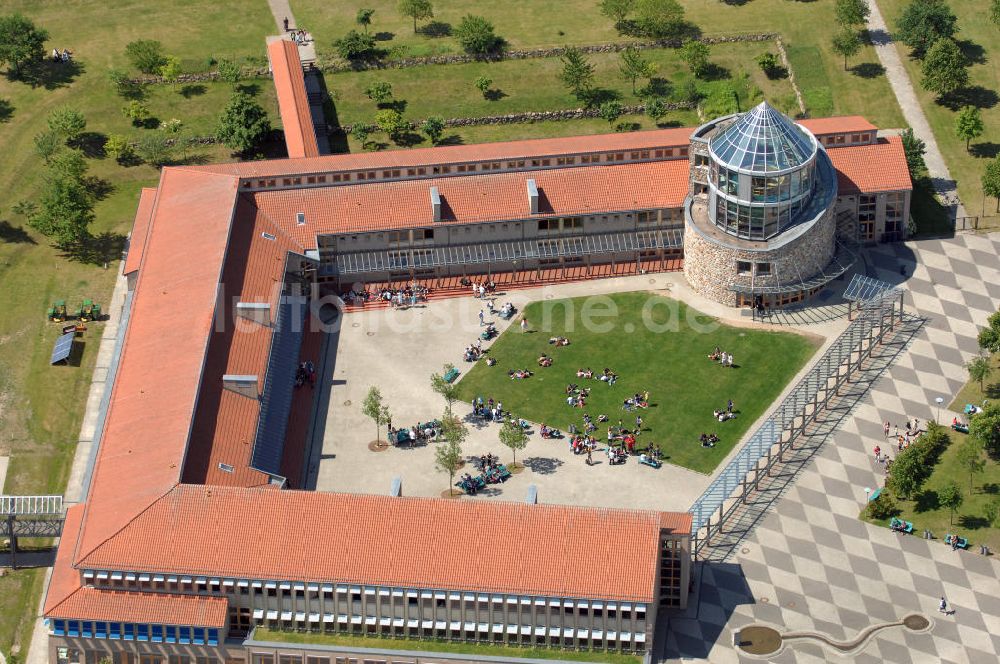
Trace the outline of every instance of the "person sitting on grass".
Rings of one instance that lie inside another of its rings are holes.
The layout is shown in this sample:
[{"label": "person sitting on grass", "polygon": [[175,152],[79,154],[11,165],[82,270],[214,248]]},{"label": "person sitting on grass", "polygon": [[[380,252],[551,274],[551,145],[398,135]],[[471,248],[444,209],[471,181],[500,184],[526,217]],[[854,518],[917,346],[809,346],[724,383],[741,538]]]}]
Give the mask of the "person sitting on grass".
[{"label": "person sitting on grass", "polygon": [[537,361],[539,366],[543,367],[547,367],[551,366],[553,361],[551,357],[544,354],[539,357]]},{"label": "person sitting on grass", "polygon": [[560,346],[565,346],[569,345],[569,340],[564,337],[555,336],[557,337],[550,337],[548,343],[553,345]]},{"label": "person sitting on grass", "polygon": [[712,361],[719,361],[722,354],[722,352],[718,346],[716,346],[711,354],[708,355],[708,358]]},{"label": "person sitting on grass", "polygon": [[617,375],[608,368],[605,368],[602,374],[598,379],[605,382],[610,386],[614,385],[614,384],[617,379]]},{"label": "person sitting on grass", "polygon": [[526,369],[519,370],[509,370],[508,374],[512,380],[517,379],[524,379],[529,377],[533,375],[532,372]]},{"label": "person sitting on grass", "polygon": [[577,378],[584,378],[589,379],[593,378],[593,372],[589,367],[585,369],[579,369],[576,373]]}]

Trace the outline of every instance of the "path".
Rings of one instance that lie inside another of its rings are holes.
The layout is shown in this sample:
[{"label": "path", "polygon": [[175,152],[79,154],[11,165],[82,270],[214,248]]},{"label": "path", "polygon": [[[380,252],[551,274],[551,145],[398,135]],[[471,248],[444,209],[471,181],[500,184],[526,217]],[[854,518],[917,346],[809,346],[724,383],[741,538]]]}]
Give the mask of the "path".
[{"label": "path", "polygon": [[[908,311],[924,319],[892,364],[858,379],[816,431],[812,431],[786,465],[763,489],[770,494],[766,512],[756,515],[748,508],[744,524],[737,520],[727,528],[729,556],[698,564],[695,595],[686,615],[671,619],[662,657],[704,659],[720,664],[743,661],[733,646],[733,631],[757,622],[787,630],[815,630],[844,641],[871,624],[896,620],[910,613],[925,613],[935,622],[928,634],[890,630],[880,633],[851,662],[995,662],[1000,651],[1000,600],[995,592],[1000,566],[997,556],[984,557],[975,551],[953,552],[938,539],[927,541],[918,536],[901,536],[857,519],[866,498],[864,488],[880,486],[884,478],[871,456],[875,444],[885,444],[880,422],[902,423],[915,416],[924,422],[935,417],[935,397],[955,395],[968,377],[963,365],[977,350],[977,327],[1000,306],[1000,233],[876,246],[867,252],[877,278],[898,282],[900,264],[912,276],[903,283]],[[779,664],[845,661],[817,644],[800,643],[767,660]],[[938,598],[943,594],[957,611],[945,618],[936,612]],[[784,473],[799,473],[794,482],[784,481]]]},{"label": "path", "polygon": [[284,19],[288,18],[288,29],[291,30],[297,29],[297,24],[288,0],[268,0],[271,12],[275,20],[279,35],[285,33]]},{"label": "path", "polygon": [[868,23],[868,30],[876,51],[898,103],[908,124],[913,130],[915,135],[926,143],[925,162],[933,183],[934,188],[942,200],[953,222],[956,218],[967,216],[965,209],[958,197],[956,183],[952,178],[916,94],[898,51],[875,0],[867,0],[871,10]]}]

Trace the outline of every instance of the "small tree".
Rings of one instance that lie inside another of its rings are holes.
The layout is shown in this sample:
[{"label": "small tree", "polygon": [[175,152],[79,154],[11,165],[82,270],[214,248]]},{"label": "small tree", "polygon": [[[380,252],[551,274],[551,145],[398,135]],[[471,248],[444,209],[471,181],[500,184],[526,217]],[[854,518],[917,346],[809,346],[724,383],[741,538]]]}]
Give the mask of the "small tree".
[{"label": "small tree", "polygon": [[218,62],[217,69],[220,80],[228,83],[234,87],[239,83],[242,78],[242,69],[239,64],[231,60],[223,59]]},{"label": "small tree", "polygon": [[779,57],[772,52],[768,51],[763,53],[756,58],[756,62],[763,72],[770,78],[774,76],[779,67]]},{"label": "small tree", "polygon": [[361,409],[363,414],[375,423],[377,432],[376,439],[381,441],[380,432],[380,427],[386,421],[382,418],[386,410],[380,390],[375,386],[370,386],[368,391],[362,402]]},{"label": "small tree", "polygon": [[916,179],[926,168],[923,157],[926,152],[926,145],[924,141],[915,135],[912,128],[907,127],[901,134],[901,141],[903,146],[904,152],[911,178]]},{"label": "small tree", "polygon": [[119,134],[113,134],[108,137],[104,145],[105,154],[120,163],[127,161],[133,155],[133,150],[127,136]]},{"label": "small tree", "polygon": [[28,218],[28,225],[44,235],[52,239],[54,245],[60,250],[72,252],[81,247],[89,236],[89,226],[94,221],[93,198],[80,178],[66,175],[55,170],[51,170],[45,176],[39,205],[33,208]]},{"label": "small tree", "polygon": [[981,442],[968,436],[957,451],[957,459],[960,466],[969,473],[969,480],[970,494],[974,492],[973,481],[974,475],[984,472],[985,468],[984,449]]},{"label": "small tree", "polygon": [[362,122],[358,122],[352,126],[351,133],[361,145],[362,149],[367,149],[369,143],[368,139],[375,128],[370,124]]},{"label": "small tree", "polygon": [[958,137],[966,140],[966,146],[968,152],[971,140],[980,137],[984,130],[984,125],[979,107],[968,105],[961,109],[959,113],[956,117],[955,130]]},{"label": "small tree", "polygon": [[176,89],[176,82],[182,72],[180,59],[174,56],[166,56],[164,63],[159,69],[159,73],[165,82],[170,83],[173,89]]},{"label": "small tree", "polygon": [[51,160],[56,153],[59,152],[65,143],[64,138],[56,132],[52,131],[45,131],[38,134],[34,137],[35,152],[47,163]]},{"label": "small tree", "polygon": [[441,421],[442,436],[445,440],[444,444],[438,445],[435,449],[435,466],[440,471],[448,473],[449,477],[448,491],[450,495],[454,496],[454,475],[463,465],[463,455],[462,444],[467,436],[467,430],[462,422],[447,410]]},{"label": "small tree", "polygon": [[832,39],[831,44],[833,51],[844,58],[844,70],[846,71],[848,67],[848,58],[857,54],[861,48],[861,43],[856,30],[850,27],[843,27]]},{"label": "small tree", "polygon": [[172,148],[166,136],[161,133],[151,132],[153,133],[145,133],[139,137],[136,145],[135,152],[142,160],[148,164],[158,168],[169,162],[172,154]]},{"label": "small tree", "polygon": [[690,70],[695,77],[700,77],[708,70],[710,50],[706,44],[697,40],[688,40],[682,46],[680,52],[681,59],[687,64]]},{"label": "small tree", "polygon": [[[996,211],[1000,213],[1000,155],[988,163],[981,178],[981,182],[984,195],[996,198]],[[1000,345],[1000,338],[998,338],[998,345]]]},{"label": "small tree", "polygon": [[0,63],[4,64],[13,69],[14,74],[19,75],[23,65],[44,58],[45,53],[44,44],[49,36],[46,30],[36,27],[32,21],[19,13],[0,16]]},{"label": "small tree", "polygon": [[248,152],[263,140],[271,130],[271,125],[266,111],[247,94],[242,92],[235,92],[221,115],[216,132],[218,139],[225,145],[244,154]]},{"label": "small tree", "polygon": [[992,402],[983,407],[983,411],[971,417],[969,423],[969,435],[981,443],[986,451],[992,456],[1000,456],[1000,403]]},{"label": "small tree", "polygon": [[478,77],[475,81],[475,86],[480,92],[486,98],[493,82],[488,76],[483,75]]},{"label": "small tree", "polygon": [[365,93],[367,97],[378,105],[384,104],[390,101],[393,95],[391,83],[383,80],[373,81],[366,89]]},{"label": "small tree", "polygon": [[133,125],[138,126],[143,124],[150,116],[150,112],[147,106],[138,100],[131,100],[127,105],[122,108],[122,113],[124,117],[131,120]]},{"label": "small tree", "polygon": [[455,369],[454,365],[449,363],[444,365],[442,374],[433,373],[430,378],[432,390],[440,395],[446,402],[446,408],[450,413],[453,404],[458,398],[458,389],[456,383],[445,380],[444,376]]},{"label": "small tree", "polygon": [[675,36],[681,32],[685,25],[683,8],[677,0],[637,0],[636,7],[637,22],[640,29],[645,35],[655,38],[659,38]]},{"label": "small tree", "polygon": [[367,35],[370,24],[371,25],[375,9],[367,8],[361,8],[357,10],[356,19],[356,23],[363,28]]},{"label": "small tree", "polygon": [[528,443],[528,436],[524,429],[521,427],[519,418],[511,416],[505,420],[500,429],[498,434],[500,442],[511,450],[513,455],[513,466],[517,466],[516,457],[517,451],[525,448]]},{"label": "small tree", "polygon": [[991,0],[990,11],[990,20],[996,25],[1000,26],[1000,0]]},{"label": "small tree", "polygon": [[636,81],[640,78],[649,78],[653,76],[657,69],[656,65],[643,57],[640,50],[632,44],[620,52],[620,74],[625,80],[630,81],[633,94],[636,94]]},{"label": "small tree", "polygon": [[160,69],[166,62],[161,43],[155,40],[147,40],[143,39],[128,43],[125,48],[126,55],[135,68],[143,73],[153,75],[158,73]]},{"label": "small tree", "polygon": [[592,89],[595,69],[593,64],[589,62],[579,49],[568,45],[560,59],[563,67],[559,75],[560,81],[568,88],[577,99],[583,100]]},{"label": "small tree", "polygon": [[985,356],[979,355],[968,362],[966,366],[970,379],[979,383],[980,391],[984,391],[984,382],[989,376],[992,370],[989,358]]},{"label": "small tree", "polygon": [[933,44],[927,52],[921,66],[922,77],[921,84],[925,89],[942,97],[967,85],[969,78],[966,59],[955,41],[949,38],[942,38]]},{"label": "small tree", "polygon": [[629,15],[634,11],[636,2],[635,0],[600,0],[599,7],[601,14],[614,21],[616,27],[622,26],[628,18]]},{"label": "small tree", "polygon": [[362,60],[374,57],[376,43],[373,36],[366,33],[362,33],[352,29],[342,38],[334,42],[335,48],[340,56],[346,60]]},{"label": "small tree", "polygon": [[86,129],[87,123],[85,116],[78,110],[69,106],[61,106],[52,111],[48,118],[47,123],[50,131],[62,136],[69,143],[75,142]]},{"label": "small tree", "polygon": [[916,446],[910,446],[898,454],[892,465],[886,484],[894,494],[906,500],[918,491],[927,477],[929,470],[925,465],[922,455]]},{"label": "small tree", "polygon": [[133,98],[142,95],[142,88],[130,78],[127,72],[119,69],[109,69],[107,75],[110,84],[117,94],[126,98]]},{"label": "small tree", "polygon": [[612,127],[621,116],[623,111],[622,104],[616,100],[611,100],[601,104],[599,108],[599,116],[608,122]]},{"label": "small tree", "polygon": [[964,497],[961,490],[955,482],[950,482],[938,492],[938,496],[940,505],[949,509],[951,513],[949,522],[953,525],[955,512],[960,508],[964,501]]},{"label": "small tree", "polygon": [[495,33],[495,29],[492,23],[482,16],[468,15],[462,18],[454,32],[455,37],[466,53],[479,57],[495,54],[503,49],[504,40]]},{"label": "small tree", "polygon": [[1000,527],[1000,498],[994,498],[987,503],[984,508],[984,515],[990,525],[994,527]]},{"label": "small tree", "polygon": [[865,0],[836,0],[835,9],[836,18],[842,27],[852,27],[866,24],[870,12],[870,8]]},{"label": "small tree", "polygon": [[655,98],[646,102],[645,107],[645,114],[653,120],[655,124],[659,125],[661,119],[665,117],[668,112],[667,104],[662,98]]},{"label": "small tree", "polygon": [[896,39],[910,47],[916,57],[922,58],[935,42],[943,38],[952,38],[958,30],[957,19],[945,0],[913,0],[905,8],[897,23]]},{"label": "small tree", "polygon": [[405,121],[400,113],[394,109],[387,108],[377,112],[374,117],[374,122],[377,127],[391,138],[396,137],[409,128],[409,124]]},{"label": "small tree", "polygon": [[87,162],[80,151],[73,149],[58,152],[50,161],[48,165],[49,169],[47,176],[57,178],[61,180],[72,180],[82,183],[88,169]]},{"label": "small tree", "polygon": [[413,32],[417,33],[417,21],[433,18],[433,6],[431,0],[399,0],[398,7],[398,11],[402,16],[412,18],[413,22]]},{"label": "small tree", "polygon": [[436,145],[444,132],[445,126],[444,120],[439,116],[430,116],[421,123],[421,131],[426,135],[433,145]]},{"label": "small tree", "polygon": [[875,499],[869,501],[866,507],[867,514],[870,519],[881,520],[888,519],[896,513],[896,504],[889,491],[883,490]]}]

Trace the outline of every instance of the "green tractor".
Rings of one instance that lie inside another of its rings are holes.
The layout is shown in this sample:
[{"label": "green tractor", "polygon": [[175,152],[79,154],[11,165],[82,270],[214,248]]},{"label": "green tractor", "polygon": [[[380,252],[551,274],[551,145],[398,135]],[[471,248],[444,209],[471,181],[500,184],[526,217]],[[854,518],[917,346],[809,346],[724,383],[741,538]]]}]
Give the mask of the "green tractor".
[{"label": "green tractor", "polygon": [[58,300],[47,310],[47,316],[50,321],[57,322],[64,322],[67,318],[67,312],[65,300]]},{"label": "green tractor", "polygon": [[101,317],[101,308],[99,304],[95,304],[91,299],[85,299],[83,303],[76,313],[76,317],[79,321],[84,322],[99,320]]}]

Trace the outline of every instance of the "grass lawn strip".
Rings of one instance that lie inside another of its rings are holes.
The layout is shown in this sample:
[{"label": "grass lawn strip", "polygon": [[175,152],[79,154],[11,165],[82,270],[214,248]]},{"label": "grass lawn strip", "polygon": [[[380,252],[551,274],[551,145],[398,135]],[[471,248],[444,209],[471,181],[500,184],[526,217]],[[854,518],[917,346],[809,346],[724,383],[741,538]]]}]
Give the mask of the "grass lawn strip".
[{"label": "grass lawn strip", "polygon": [[586,652],[544,648],[454,642],[431,639],[398,639],[376,636],[363,636],[344,634],[323,634],[288,632],[259,628],[253,634],[253,640],[264,642],[301,643],[359,648],[371,648],[397,650],[412,650],[512,658],[559,660],[590,662],[602,662],[606,664],[640,664],[644,660],[641,656],[606,652]]},{"label": "grass lawn strip", "polygon": [[[498,362],[493,368],[478,362],[458,383],[460,397],[467,402],[478,396],[501,400],[505,409],[523,418],[564,430],[573,422],[582,430],[582,413],[609,415],[611,424],[634,428],[636,413],[645,421],[636,447],[659,443],[667,462],[709,474],[769,406],[818,348],[812,339],[787,332],[773,332],[723,325],[673,299],[641,292],[530,303],[524,312],[535,332],[524,334],[513,324],[489,349]],[[569,382],[592,388],[585,410],[567,406],[565,388]],[[576,370],[587,366],[599,374],[606,366],[620,375],[612,388],[602,381],[576,378]],[[651,407],[628,414],[621,407],[626,396],[649,390]],[[737,368],[724,368],[706,357],[716,346],[734,355]],[[739,417],[721,424],[713,416],[713,409],[725,409],[728,399],[733,399]],[[714,448],[704,448],[697,442],[701,433],[717,433],[721,440]],[[526,368],[536,373],[525,380],[510,380],[507,370]],[[539,368],[536,358],[544,352],[555,358],[553,367]],[[572,344],[557,348],[548,344],[549,336],[566,336]],[[581,321],[585,311],[593,317],[594,327],[587,331]],[[606,442],[606,424],[594,434],[602,445]],[[644,311],[655,328],[663,332],[651,331],[643,322]]]}]

